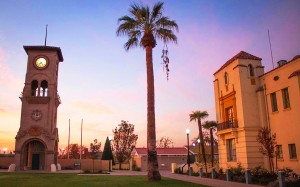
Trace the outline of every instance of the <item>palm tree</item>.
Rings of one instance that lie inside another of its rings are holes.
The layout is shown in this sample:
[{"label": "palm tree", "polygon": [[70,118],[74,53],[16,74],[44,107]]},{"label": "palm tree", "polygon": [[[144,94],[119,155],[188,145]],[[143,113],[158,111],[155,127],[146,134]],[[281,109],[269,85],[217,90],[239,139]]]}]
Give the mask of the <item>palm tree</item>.
[{"label": "palm tree", "polygon": [[193,111],[192,114],[188,115],[190,116],[190,121],[197,121],[198,125],[200,141],[202,151],[203,159],[205,164],[206,172],[207,174],[207,169],[206,156],[205,152],[204,141],[202,129],[201,120],[207,117],[208,117],[208,115],[207,111]]},{"label": "palm tree", "polygon": [[215,143],[213,136],[213,129],[214,131],[217,126],[217,122],[215,121],[207,121],[203,124],[203,128],[209,130],[210,130],[210,136],[211,152],[211,159],[212,167],[214,167],[214,141]]},{"label": "palm tree", "polygon": [[167,17],[162,14],[164,2],[157,2],[153,7],[151,12],[149,6],[145,6],[136,4],[132,4],[129,10],[130,16],[126,15],[118,19],[119,24],[120,24],[116,32],[118,36],[123,35],[127,35],[129,39],[124,45],[125,50],[127,51],[131,48],[139,46],[144,48],[146,51],[146,58],[147,80],[147,137],[148,159],[148,180],[162,180],[158,168],[156,145],[155,117],[155,108],[154,85],[153,63],[152,56],[152,50],[156,45],[156,39],[159,39],[166,43],[171,42],[177,43],[177,38],[173,31],[174,29],[178,32],[178,26],[175,21],[171,20]]}]

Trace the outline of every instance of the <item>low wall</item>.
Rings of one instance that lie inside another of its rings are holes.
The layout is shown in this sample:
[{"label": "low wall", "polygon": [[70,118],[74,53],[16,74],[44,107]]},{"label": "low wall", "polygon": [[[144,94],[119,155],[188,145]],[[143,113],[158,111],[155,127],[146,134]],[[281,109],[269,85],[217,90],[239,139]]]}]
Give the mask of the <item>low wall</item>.
[{"label": "low wall", "polygon": [[[75,169],[88,170],[92,170],[93,168],[93,160],[91,159],[58,159],[58,163],[61,165],[62,169]],[[94,160],[94,169],[97,170],[108,171],[109,169],[109,161],[107,160]],[[0,169],[8,169],[9,165],[14,163],[14,157],[0,157]],[[80,163],[80,166],[75,166],[74,163]]]},{"label": "low wall", "polygon": [[8,169],[9,165],[14,163],[14,157],[0,157],[0,168],[3,169]]},{"label": "low wall", "polygon": [[[58,163],[61,165],[62,169],[62,170],[67,169],[75,169],[88,170],[92,170],[93,168],[93,160],[91,159],[58,159]],[[98,170],[107,171],[109,170],[109,160],[94,160],[94,170]],[[75,163],[80,163],[80,166],[75,166]]]}]

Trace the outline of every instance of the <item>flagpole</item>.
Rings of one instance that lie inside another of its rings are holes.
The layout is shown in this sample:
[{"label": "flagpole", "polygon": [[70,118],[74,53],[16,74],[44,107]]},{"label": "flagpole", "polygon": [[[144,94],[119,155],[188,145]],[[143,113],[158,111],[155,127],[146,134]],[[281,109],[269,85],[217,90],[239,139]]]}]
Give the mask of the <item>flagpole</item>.
[{"label": "flagpole", "polygon": [[68,142],[68,160],[69,158],[70,149],[69,151],[70,147],[69,149],[70,141],[70,118],[69,120],[69,129]]},{"label": "flagpole", "polygon": [[82,159],[82,132],[83,122],[83,118],[81,121],[81,140],[80,153],[80,159]]}]

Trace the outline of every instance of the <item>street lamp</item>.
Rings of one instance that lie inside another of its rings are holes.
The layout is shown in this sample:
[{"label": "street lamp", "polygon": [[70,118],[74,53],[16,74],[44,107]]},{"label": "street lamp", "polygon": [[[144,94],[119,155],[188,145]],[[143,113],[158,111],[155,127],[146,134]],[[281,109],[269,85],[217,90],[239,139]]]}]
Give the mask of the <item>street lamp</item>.
[{"label": "street lamp", "polygon": [[3,148],[2,150],[4,154],[6,154],[7,148]]},{"label": "street lamp", "polygon": [[187,138],[187,142],[188,152],[187,157],[188,171],[189,176],[190,174],[190,163],[189,148],[189,136],[190,130],[188,129],[186,129]]}]

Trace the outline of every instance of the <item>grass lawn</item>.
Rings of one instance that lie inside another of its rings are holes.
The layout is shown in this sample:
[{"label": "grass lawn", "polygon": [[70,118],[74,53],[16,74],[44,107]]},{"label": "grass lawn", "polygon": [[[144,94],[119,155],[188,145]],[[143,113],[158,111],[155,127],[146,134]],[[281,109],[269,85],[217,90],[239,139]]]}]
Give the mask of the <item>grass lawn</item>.
[{"label": "grass lawn", "polygon": [[100,175],[94,176],[70,174],[57,174],[19,173],[0,173],[0,186],[3,187],[66,187],[91,187],[95,186],[108,187],[123,187],[127,186],[136,187],[164,187],[168,186],[173,187],[206,187],[202,185],[181,181],[171,179],[167,178],[162,178],[162,181],[148,182],[146,176],[118,176]]}]

